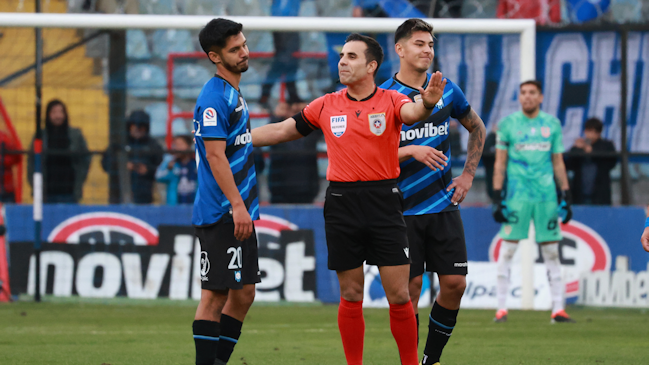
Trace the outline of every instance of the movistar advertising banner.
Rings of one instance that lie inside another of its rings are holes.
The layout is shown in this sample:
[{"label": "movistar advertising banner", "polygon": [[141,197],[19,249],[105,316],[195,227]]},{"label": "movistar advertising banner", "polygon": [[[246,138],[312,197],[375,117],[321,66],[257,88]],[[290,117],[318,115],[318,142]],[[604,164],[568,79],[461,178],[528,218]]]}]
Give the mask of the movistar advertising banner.
[{"label": "movistar advertising banner", "polygon": [[[136,298],[169,297],[173,299],[199,298],[200,270],[206,270],[190,225],[191,207],[45,205],[42,238],[51,244],[45,245],[40,269],[42,290],[48,294],[105,297],[121,295]],[[568,301],[587,305],[649,307],[649,254],[642,250],[639,239],[644,226],[644,210],[632,207],[591,207],[579,206],[574,208],[574,219],[562,227],[563,239],[560,243],[560,256]],[[257,300],[276,301],[280,300],[338,302],[339,296],[336,274],[327,269],[327,255],[322,208],[318,206],[266,206],[261,208],[262,216],[255,224],[259,240],[262,283],[258,285]],[[464,222],[469,262],[466,291],[462,303],[463,308],[496,308],[496,264],[501,242],[497,234],[499,226],[492,220],[490,208],[463,208],[461,212]],[[13,294],[34,292],[34,262],[30,243],[34,238],[31,206],[7,205],[5,209],[10,258],[12,288]],[[365,269],[365,306],[388,306],[377,269],[368,265]],[[549,309],[551,305],[549,288],[541,255],[537,251],[534,271],[535,309]],[[518,252],[514,258],[508,304],[512,308],[520,307],[520,261]],[[429,305],[437,280],[425,277],[421,305]]]}]

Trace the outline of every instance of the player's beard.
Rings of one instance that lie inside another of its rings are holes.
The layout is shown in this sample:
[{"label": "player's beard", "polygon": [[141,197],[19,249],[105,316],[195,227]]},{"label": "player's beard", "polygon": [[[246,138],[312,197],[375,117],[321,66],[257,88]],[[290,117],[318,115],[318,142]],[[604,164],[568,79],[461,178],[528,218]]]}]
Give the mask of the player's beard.
[{"label": "player's beard", "polygon": [[525,107],[522,108],[525,113],[528,114],[533,114],[537,112],[540,109],[540,105],[537,105],[537,106],[525,108]]},{"label": "player's beard", "polygon": [[244,60],[236,64],[231,64],[227,62],[222,62],[223,67],[227,69],[229,72],[234,73],[239,73],[239,74],[247,71],[249,67],[249,63],[248,62],[249,58],[245,58]]}]

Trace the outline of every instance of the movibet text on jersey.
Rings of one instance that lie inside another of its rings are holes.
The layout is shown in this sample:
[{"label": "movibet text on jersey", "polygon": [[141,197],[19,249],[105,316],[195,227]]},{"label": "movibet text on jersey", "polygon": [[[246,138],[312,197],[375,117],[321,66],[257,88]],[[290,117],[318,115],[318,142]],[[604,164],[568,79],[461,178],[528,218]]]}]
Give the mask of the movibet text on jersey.
[{"label": "movibet text on jersey", "polygon": [[234,145],[236,146],[244,144],[252,143],[252,138],[249,129],[246,129],[246,132],[236,136],[235,142]]},{"label": "movibet text on jersey", "polygon": [[412,141],[416,139],[440,136],[448,134],[448,120],[446,122],[440,125],[436,126],[432,123],[426,123],[421,127],[417,128],[413,128],[407,131],[401,131],[400,134],[401,141]]}]

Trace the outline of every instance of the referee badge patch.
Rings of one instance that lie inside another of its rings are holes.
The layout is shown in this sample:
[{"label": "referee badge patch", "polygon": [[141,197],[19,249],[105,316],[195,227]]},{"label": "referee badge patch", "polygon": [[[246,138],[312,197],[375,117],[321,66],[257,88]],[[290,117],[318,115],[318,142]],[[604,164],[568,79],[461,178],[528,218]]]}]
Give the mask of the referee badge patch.
[{"label": "referee badge patch", "polygon": [[332,132],[336,137],[340,137],[345,133],[347,125],[347,118],[346,114],[341,116],[331,116],[330,119],[330,127]]},{"label": "referee badge patch", "polygon": [[370,130],[375,135],[379,136],[383,134],[386,128],[386,113],[376,113],[374,114],[368,114]]},{"label": "referee badge patch", "polygon": [[217,114],[214,108],[209,107],[204,110],[203,117],[203,126],[217,126]]}]

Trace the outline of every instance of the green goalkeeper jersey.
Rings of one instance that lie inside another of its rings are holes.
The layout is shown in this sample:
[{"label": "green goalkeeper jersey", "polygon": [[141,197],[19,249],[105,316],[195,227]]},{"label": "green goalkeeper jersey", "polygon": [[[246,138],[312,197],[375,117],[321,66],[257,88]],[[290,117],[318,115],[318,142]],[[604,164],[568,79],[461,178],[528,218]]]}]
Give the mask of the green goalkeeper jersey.
[{"label": "green goalkeeper jersey", "polygon": [[542,111],[533,119],[528,118],[523,112],[519,111],[508,116],[500,123],[497,133],[497,142],[496,149],[508,150],[506,199],[530,203],[554,201],[557,199],[552,160],[552,153],[564,153],[561,125],[558,119]]}]

